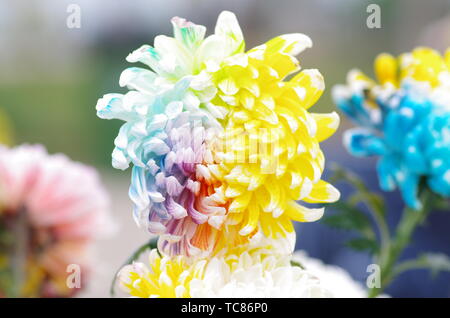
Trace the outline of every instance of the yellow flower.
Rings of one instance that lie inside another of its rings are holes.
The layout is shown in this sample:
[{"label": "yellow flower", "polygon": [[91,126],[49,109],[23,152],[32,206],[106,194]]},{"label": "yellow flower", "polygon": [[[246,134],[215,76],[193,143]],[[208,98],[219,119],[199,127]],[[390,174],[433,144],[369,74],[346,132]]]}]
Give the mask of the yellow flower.
[{"label": "yellow flower", "polygon": [[118,275],[120,286],[123,290],[131,296],[143,298],[170,298],[189,297],[189,283],[195,277],[199,277],[203,268],[205,261],[200,261],[193,267],[188,263],[189,259],[183,256],[168,257],[159,255],[157,250],[153,249],[150,253],[149,260],[150,269],[142,263],[133,263],[122,268]]},{"label": "yellow flower", "polygon": [[411,52],[405,53],[396,58],[389,54],[384,53],[379,55],[375,61],[375,71],[378,81],[382,84],[390,83],[397,87],[399,87],[404,79],[410,78],[420,82],[428,82],[431,87],[436,87],[442,84],[442,78],[443,74],[447,74],[449,77],[450,65],[450,50],[443,56],[438,52],[430,48],[422,47],[418,47]]}]

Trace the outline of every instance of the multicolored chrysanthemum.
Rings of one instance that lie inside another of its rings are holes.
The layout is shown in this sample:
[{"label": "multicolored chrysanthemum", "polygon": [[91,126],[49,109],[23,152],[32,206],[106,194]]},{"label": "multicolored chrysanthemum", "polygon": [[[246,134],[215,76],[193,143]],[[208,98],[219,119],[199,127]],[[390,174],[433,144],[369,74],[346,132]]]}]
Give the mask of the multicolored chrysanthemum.
[{"label": "multicolored chrysanthemum", "polygon": [[450,50],[443,56],[431,49],[420,47],[409,53],[402,54],[397,58],[387,54],[380,54],[375,61],[375,71],[379,84],[372,80],[357,70],[350,71],[347,86],[337,86],[333,93],[335,102],[345,114],[361,127],[348,130],[344,137],[344,143],[352,154],[358,156],[379,156],[378,171],[381,188],[386,191],[394,190],[398,186],[407,205],[418,210],[422,206],[417,197],[419,185],[422,179],[433,191],[446,197],[450,195]]},{"label": "multicolored chrysanthemum", "polygon": [[311,40],[303,34],[289,34],[274,38],[265,44],[245,52],[243,36],[235,16],[230,12],[221,12],[214,33],[205,38],[205,28],[180,18],[173,18],[174,37],[161,36],[155,37],[154,46],[145,45],[128,56],[127,61],[144,63],[152,69],[130,68],[121,73],[120,84],[131,89],[127,94],[107,94],[96,104],[99,117],[109,119],[114,118],[126,121],[115,141],[112,164],[117,168],[126,169],[131,161],[133,167],[130,196],[134,204],[135,219],[152,233],[160,235],[159,250],[169,255],[209,255],[247,243],[252,236],[261,231],[268,237],[279,238],[293,232],[292,220],[304,222],[317,220],[323,213],[323,208],[309,209],[295,202],[301,200],[311,203],[334,202],[340,195],[335,188],[321,179],[324,163],[324,156],[320,149],[319,143],[332,135],[340,123],[337,114],[314,114],[307,111],[317,101],[324,89],[323,78],[317,70],[304,70],[288,80],[291,75],[300,70],[299,62],[293,57],[312,45]]},{"label": "multicolored chrysanthemum", "polygon": [[82,288],[90,270],[89,250],[95,237],[112,229],[109,217],[109,199],[94,169],[72,161],[63,155],[48,155],[45,149],[38,145],[32,146],[24,145],[14,148],[0,147],[0,235],[0,271],[7,274],[0,277],[0,296],[41,297],[53,297],[70,296],[81,289],[69,287],[66,282],[68,277],[67,269],[69,264],[77,264],[82,271]]}]

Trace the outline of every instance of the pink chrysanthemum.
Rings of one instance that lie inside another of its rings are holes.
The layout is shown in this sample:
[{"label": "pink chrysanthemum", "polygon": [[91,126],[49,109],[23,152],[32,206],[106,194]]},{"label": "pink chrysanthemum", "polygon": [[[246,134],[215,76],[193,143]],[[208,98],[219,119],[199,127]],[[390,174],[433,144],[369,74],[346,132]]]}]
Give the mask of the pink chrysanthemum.
[{"label": "pink chrysanthemum", "polygon": [[111,224],[108,217],[109,207],[109,199],[94,169],[72,161],[62,154],[48,155],[44,147],[24,145],[11,149],[0,146],[0,232],[2,239],[0,243],[0,269],[8,273],[8,279],[0,279],[0,296],[69,296],[74,294],[79,288],[69,288],[66,283],[68,275],[66,267],[70,264],[79,265],[82,272],[80,276],[84,283],[89,267],[89,251],[93,239],[111,229]]}]

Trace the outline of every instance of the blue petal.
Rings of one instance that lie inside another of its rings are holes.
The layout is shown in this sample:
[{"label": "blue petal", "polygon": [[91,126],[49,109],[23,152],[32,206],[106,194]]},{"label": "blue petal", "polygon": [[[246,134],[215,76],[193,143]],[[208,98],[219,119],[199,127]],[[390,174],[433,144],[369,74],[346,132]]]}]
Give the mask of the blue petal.
[{"label": "blue petal", "polygon": [[428,183],[428,184],[431,189],[435,192],[441,195],[446,197],[450,197],[450,164],[448,167],[447,165],[447,170],[442,174],[433,176],[427,179]]},{"label": "blue petal", "polygon": [[401,191],[404,200],[407,206],[416,210],[418,210],[423,206],[418,199],[417,194],[418,196],[418,189],[420,177],[419,175],[412,173],[406,170],[401,170],[396,176],[397,182]]},{"label": "blue petal", "polygon": [[100,98],[97,102],[96,108],[98,117],[104,119],[118,119],[126,121],[132,120],[136,118],[135,114],[125,109],[123,104],[124,94],[119,94],[114,93],[110,94],[107,94]]},{"label": "blue petal", "polygon": [[450,146],[445,147],[431,147],[426,154],[430,165],[429,170],[430,170],[430,174],[435,175],[443,175],[447,170],[450,164]]},{"label": "blue petal", "polygon": [[386,151],[386,149],[383,140],[377,136],[373,134],[370,130],[361,128],[356,128],[348,130],[344,134],[344,144],[350,153],[356,156],[360,156],[383,155]]},{"label": "blue petal", "polygon": [[406,166],[413,172],[417,174],[427,174],[429,171],[429,167],[425,153],[425,147],[422,142],[423,130],[423,126],[417,126],[414,130],[409,133],[406,138],[403,151],[403,154],[405,161]]},{"label": "blue petal", "polygon": [[135,67],[131,67],[126,69],[121,73],[119,81],[119,85],[122,87],[126,86],[131,90],[136,90],[149,93],[155,93],[156,89],[154,82],[157,77],[155,73],[149,70],[143,68]]},{"label": "blue petal", "polygon": [[399,161],[395,157],[387,155],[387,156],[382,157],[379,161],[377,165],[377,171],[378,173],[380,186],[383,191],[393,191],[396,187],[396,182],[395,175],[399,170]]},{"label": "blue petal", "polygon": [[147,191],[147,184],[146,171],[142,168],[134,166],[132,169],[132,173],[131,184],[129,190],[129,196],[133,203],[134,203],[133,214],[135,221],[139,224],[141,224],[142,220],[147,219],[151,202],[148,196]]}]

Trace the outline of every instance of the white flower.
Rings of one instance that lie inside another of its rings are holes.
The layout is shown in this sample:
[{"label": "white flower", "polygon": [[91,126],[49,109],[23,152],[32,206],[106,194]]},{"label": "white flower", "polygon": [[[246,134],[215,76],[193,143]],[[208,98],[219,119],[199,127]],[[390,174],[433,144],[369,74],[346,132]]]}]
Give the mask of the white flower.
[{"label": "white flower", "polygon": [[349,273],[340,267],[337,266],[324,264],[321,260],[309,257],[305,251],[296,251],[293,255],[292,259],[299,262],[308,272],[320,278],[322,286],[330,291],[335,297],[344,298],[367,298],[367,293],[364,287],[360,283],[353,280]]},{"label": "white flower", "polygon": [[332,297],[331,293],[321,285],[320,280],[309,272],[298,267],[290,265],[290,257],[277,255],[252,254],[245,252],[238,257],[232,256],[224,258],[214,258],[208,262],[202,279],[193,279],[190,284],[190,291],[191,297],[198,298],[210,297],[229,298],[315,298]]},{"label": "white flower", "polygon": [[142,263],[135,263],[125,266],[120,272],[118,277],[122,290],[131,296],[146,298],[151,297],[234,298],[313,298],[332,297],[333,295],[320,281],[314,274],[297,266],[291,265],[291,256],[287,254],[282,254],[264,247],[259,249],[237,250],[233,253],[214,257],[207,259],[186,257],[181,255],[174,257],[159,255],[155,249],[151,251],[149,259],[149,266]]}]

